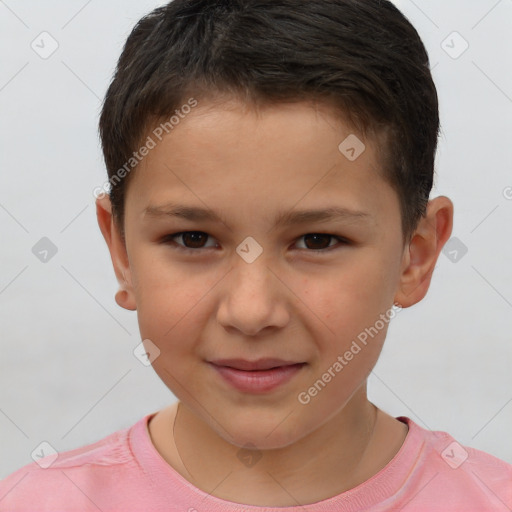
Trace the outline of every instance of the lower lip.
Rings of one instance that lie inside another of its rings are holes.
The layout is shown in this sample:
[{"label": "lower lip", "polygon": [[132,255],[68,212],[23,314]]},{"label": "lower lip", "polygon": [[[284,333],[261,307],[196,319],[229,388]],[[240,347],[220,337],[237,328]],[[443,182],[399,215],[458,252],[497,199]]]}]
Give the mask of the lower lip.
[{"label": "lower lip", "polygon": [[267,370],[248,371],[240,370],[224,366],[220,366],[210,363],[211,365],[227,382],[240,391],[250,393],[262,393],[269,392],[273,390],[287,382],[301,370],[305,363],[279,367]]}]

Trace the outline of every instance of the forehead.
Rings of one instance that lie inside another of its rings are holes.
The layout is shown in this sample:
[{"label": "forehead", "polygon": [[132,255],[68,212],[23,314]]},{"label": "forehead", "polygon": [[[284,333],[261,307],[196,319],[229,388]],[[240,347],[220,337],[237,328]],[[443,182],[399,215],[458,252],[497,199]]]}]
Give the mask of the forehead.
[{"label": "forehead", "polygon": [[154,142],[154,147],[136,169],[126,197],[127,212],[130,204],[137,218],[153,213],[161,206],[168,204],[219,210],[230,216],[237,213],[251,215],[272,212],[272,217],[283,221],[286,210],[335,204],[341,208],[364,213],[375,220],[389,205],[389,201],[398,201],[395,193],[383,178],[375,142],[358,133],[336,112],[326,104],[306,103],[280,104],[258,109],[236,101],[220,103],[200,103],[160,139],[149,133]]}]

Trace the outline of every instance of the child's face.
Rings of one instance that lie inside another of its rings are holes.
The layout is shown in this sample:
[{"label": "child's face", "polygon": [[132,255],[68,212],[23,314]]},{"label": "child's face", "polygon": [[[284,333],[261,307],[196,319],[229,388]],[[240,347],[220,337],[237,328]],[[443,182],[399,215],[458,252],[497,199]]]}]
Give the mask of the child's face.
[{"label": "child's face", "polygon": [[[352,399],[363,401],[366,381],[379,356],[399,287],[405,262],[398,197],[390,185],[379,176],[374,143],[366,140],[366,150],[352,162],[337,148],[353,131],[330,115],[327,106],[316,110],[305,103],[269,108],[258,115],[236,103],[205,107],[201,103],[144,158],[127,190],[125,218],[127,260],[123,271],[137,312],[142,339],[149,339],[161,351],[152,366],[171,391],[224,439],[241,447],[249,442],[261,448],[285,447],[321,426]],[[224,379],[210,362],[222,359],[258,360],[269,357],[304,364],[285,382],[270,390],[237,388]],[[282,214],[337,208],[363,212],[360,216],[349,215],[326,221],[305,220],[301,223],[276,225],[274,220]],[[152,216],[146,210],[171,204],[216,212],[225,222],[187,220],[171,215]],[[174,238],[174,245],[168,235],[192,231],[205,233]],[[335,236],[350,240],[348,244],[338,241]],[[306,235],[324,233],[315,239]],[[366,345],[361,341],[367,328]],[[187,252],[177,245],[190,247]]]}]

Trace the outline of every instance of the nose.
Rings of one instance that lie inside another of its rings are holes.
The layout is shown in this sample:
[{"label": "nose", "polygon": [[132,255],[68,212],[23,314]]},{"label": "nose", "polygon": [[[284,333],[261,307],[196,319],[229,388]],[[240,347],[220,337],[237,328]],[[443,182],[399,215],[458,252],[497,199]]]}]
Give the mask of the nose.
[{"label": "nose", "polygon": [[290,291],[277,276],[277,272],[269,261],[262,255],[250,264],[239,257],[235,257],[232,269],[226,276],[221,289],[221,297],[217,312],[217,322],[227,329],[235,329],[248,336],[256,336],[266,330],[272,330],[283,327],[289,322],[290,316],[287,299],[291,295]]}]

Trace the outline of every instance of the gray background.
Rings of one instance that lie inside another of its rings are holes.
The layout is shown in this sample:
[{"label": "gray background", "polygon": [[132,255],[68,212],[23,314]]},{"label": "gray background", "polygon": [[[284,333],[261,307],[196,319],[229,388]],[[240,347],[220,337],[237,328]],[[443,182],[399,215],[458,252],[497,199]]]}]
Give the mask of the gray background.
[{"label": "gray background", "polygon": [[[96,130],[100,105],[125,38],[139,17],[161,3],[148,0],[66,1],[0,1],[0,139],[1,149],[0,198],[0,318],[0,479],[31,460],[32,450],[46,440],[60,452],[93,442],[176,400],[150,368],[142,365],[131,352],[140,342],[136,313],[123,310],[113,301],[117,286],[108,251],[96,222],[93,192],[106,178]],[[512,244],[511,240],[512,208],[512,0],[435,0],[423,1],[401,0],[400,6],[419,31],[428,48],[439,93],[443,130],[438,157],[436,185],[431,197],[447,194],[455,203],[454,247],[459,256],[441,254],[428,296],[419,304],[400,313],[392,322],[385,347],[369,383],[370,400],[393,415],[406,415],[427,429],[447,431],[463,444],[484,450],[512,463],[512,381],[510,368],[512,359]],[[43,30],[49,32],[60,47],[45,60],[30,47]],[[45,236],[57,247],[57,253],[43,264],[31,250]],[[463,40],[450,34],[456,30],[470,45],[462,55]],[[463,256],[461,243],[469,250]]]}]

